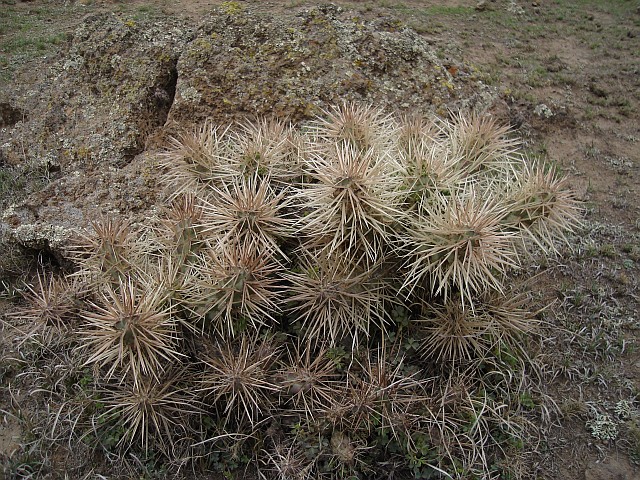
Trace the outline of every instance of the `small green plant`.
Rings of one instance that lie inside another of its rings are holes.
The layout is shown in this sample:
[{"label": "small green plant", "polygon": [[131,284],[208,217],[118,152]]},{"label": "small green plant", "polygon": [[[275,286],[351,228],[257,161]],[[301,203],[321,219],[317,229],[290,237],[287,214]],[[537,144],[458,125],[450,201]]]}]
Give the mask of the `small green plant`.
[{"label": "small green plant", "polygon": [[588,421],[586,425],[594,438],[605,441],[615,440],[618,436],[619,430],[618,425],[609,414],[603,413],[605,414],[596,414],[592,420]]}]

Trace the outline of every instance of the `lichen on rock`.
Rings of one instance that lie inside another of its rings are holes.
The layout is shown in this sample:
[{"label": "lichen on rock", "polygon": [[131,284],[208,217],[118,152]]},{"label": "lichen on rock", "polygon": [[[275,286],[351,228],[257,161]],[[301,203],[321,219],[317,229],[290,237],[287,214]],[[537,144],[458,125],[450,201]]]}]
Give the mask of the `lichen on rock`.
[{"label": "lichen on rock", "polygon": [[464,97],[467,104],[480,101],[486,104],[489,88],[476,84],[472,90],[462,88],[468,83],[461,65],[455,78],[440,61],[429,43],[412,30],[392,18],[385,17],[367,20],[339,7],[328,5],[303,10],[292,16],[277,16],[245,9],[229,16],[218,10],[202,22],[194,39],[188,43],[178,62],[177,95],[169,116],[173,122],[183,124],[197,123],[208,117],[221,122],[246,116],[276,116],[298,121],[308,119],[329,105],[342,100],[360,101],[390,108],[414,109],[424,111],[447,110]]}]

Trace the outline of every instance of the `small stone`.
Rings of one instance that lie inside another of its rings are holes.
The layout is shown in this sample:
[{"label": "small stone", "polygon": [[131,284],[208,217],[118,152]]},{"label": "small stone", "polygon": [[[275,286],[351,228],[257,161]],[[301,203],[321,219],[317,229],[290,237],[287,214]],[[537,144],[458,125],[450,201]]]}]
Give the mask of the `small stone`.
[{"label": "small stone", "polygon": [[553,113],[551,109],[545,104],[538,104],[534,109],[534,114],[540,117],[546,118],[547,119],[553,116]]},{"label": "small stone", "polygon": [[486,0],[481,0],[476,4],[475,9],[475,10],[479,11],[483,11],[486,10],[487,6],[487,4]]}]

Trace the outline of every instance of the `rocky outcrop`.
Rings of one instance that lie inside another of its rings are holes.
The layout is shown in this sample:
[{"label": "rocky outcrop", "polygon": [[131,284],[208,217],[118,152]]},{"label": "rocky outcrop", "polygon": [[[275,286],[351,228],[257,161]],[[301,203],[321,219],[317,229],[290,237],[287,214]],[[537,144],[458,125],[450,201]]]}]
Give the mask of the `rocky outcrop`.
[{"label": "rocky outcrop", "polygon": [[272,115],[298,121],[312,117],[319,109],[346,99],[366,102],[401,111],[447,109],[463,96],[478,101],[487,89],[472,90],[467,87],[472,77],[462,66],[445,65],[437,56],[432,46],[415,32],[392,18],[377,18],[369,21],[333,5],[302,11],[291,17],[278,17],[242,11],[213,15],[200,25],[196,37],[187,45],[178,62],[178,79],[175,102],[169,117],[179,123],[191,122],[210,117],[222,122],[249,115]]}]

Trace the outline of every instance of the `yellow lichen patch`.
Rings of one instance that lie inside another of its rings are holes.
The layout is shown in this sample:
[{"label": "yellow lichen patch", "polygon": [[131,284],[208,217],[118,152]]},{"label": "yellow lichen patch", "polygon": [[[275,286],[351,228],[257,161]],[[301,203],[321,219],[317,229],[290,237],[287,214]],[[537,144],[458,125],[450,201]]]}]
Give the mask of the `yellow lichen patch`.
[{"label": "yellow lichen patch", "polygon": [[226,1],[221,4],[221,9],[222,7],[223,12],[229,15],[236,15],[243,12],[244,9],[242,5],[241,5],[236,1]]}]

